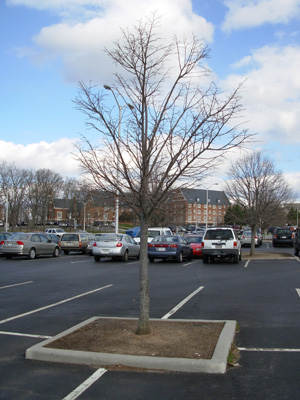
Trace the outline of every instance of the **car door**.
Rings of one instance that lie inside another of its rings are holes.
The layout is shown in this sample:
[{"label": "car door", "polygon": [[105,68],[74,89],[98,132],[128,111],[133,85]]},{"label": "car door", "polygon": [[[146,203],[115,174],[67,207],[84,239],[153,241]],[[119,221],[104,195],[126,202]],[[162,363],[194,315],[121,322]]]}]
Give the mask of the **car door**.
[{"label": "car door", "polygon": [[41,254],[45,255],[49,255],[53,253],[54,247],[53,242],[47,237],[43,235],[39,235],[41,240],[42,253]]},{"label": "car door", "polygon": [[128,235],[128,240],[130,241],[130,245],[132,250],[131,255],[134,256],[138,256],[139,254],[140,248],[139,244],[137,244],[133,238]]},{"label": "car door", "polygon": [[183,253],[184,256],[189,256],[191,253],[191,249],[190,245],[189,245],[184,237],[178,237],[180,238],[181,246]]},{"label": "car door", "polygon": [[33,246],[36,250],[36,253],[37,255],[42,254],[44,254],[44,251],[43,244],[40,238],[40,235],[36,234],[33,234],[31,237],[32,248]]}]

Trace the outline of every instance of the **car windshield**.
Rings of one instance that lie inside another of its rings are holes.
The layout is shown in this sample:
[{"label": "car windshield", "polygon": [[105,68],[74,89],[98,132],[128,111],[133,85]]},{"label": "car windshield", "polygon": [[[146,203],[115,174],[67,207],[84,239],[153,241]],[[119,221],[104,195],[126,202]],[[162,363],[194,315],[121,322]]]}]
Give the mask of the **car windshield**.
[{"label": "car windshield", "polygon": [[[148,237],[153,238],[159,235],[160,235],[160,231],[158,230],[149,230],[148,233]],[[134,237],[140,237],[141,235],[141,231],[139,231],[137,235]]]},{"label": "car windshield", "polygon": [[10,239],[8,240],[27,240],[29,238],[29,234],[14,234],[8,238]]},{"label": "car windshield", "polygon": [[251,236],[251,231],[246,231],[242,234],[245,236]]},{"label": "car windshield", "polygon": [[195,243],[200,243],[202,242],[202,238],[204,237],[201,236],[186,236],[185,238],[188,244]]},{"label": "car windshield", "polygon": [[123,235],[113,234],[105,234],[97,238],[98,243],[99,242],[110,241],[121,241],[123,237]]},{"label": "car windshield", "polygon": [[205,238],[207,240],[230,240],[234,239],[233,234],[231,230],[227,230],[216,229],[212,230],[208,230],[206,233]]}]

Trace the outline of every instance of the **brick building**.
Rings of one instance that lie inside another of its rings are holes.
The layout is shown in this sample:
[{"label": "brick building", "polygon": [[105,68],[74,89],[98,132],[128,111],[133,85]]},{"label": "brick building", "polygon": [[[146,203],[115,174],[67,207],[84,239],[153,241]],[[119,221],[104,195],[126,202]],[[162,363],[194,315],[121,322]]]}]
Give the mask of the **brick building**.
[{"label": "brick building", "polygon": [[169,220],[171,225],[205,225],[207,220],[208,225],[224,225],[224,219],[227,209],[231,204],[223,191],[208,190],[208,209],[207,206],[207,189],[182,189],[174,194],[169,206]]}]

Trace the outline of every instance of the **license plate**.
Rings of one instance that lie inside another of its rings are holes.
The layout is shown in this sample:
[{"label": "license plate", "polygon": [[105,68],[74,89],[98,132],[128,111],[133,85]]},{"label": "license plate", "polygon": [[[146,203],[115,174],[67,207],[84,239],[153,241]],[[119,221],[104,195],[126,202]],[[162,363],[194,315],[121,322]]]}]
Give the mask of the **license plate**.
[{"label": "license plate", "polygon": [[287,237],[286,236],[282,236],[282,239],[286,239]]},{"label": "license plate", "polygon": [[101,249],[101,253],[107,254],[108,252],[109,254],[109,249]]},{"label": "license plate", "polygon": [[222,244],[217,244],[216,243],[215,248],[219,249],[217,248],[222,248]]},{"label": "license plate", "polygon": [[75,244],[72,242],[67,242],[66,245],[69,246],[73,246]]},{"label": "license plate", "polygon": [[165,251],[167,249],[165,248],[157,248],[158,251]]}]

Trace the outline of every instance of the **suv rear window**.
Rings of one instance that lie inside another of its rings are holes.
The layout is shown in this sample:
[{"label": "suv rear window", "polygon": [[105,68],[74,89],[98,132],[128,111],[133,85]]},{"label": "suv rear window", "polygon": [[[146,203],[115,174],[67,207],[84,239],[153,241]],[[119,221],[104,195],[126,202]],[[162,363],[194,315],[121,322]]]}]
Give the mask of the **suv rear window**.
[{"label": "suv rear window", "polygon": [[219,229],[220,230],[216,229],[212,230],[208,230],[205,235],[205,239],[208,240],[232,240],[234,239],[233,234],[231,230]]},{"label": "suv rear window", "polygon": [[64,234],[61,239],[61,241],[79,241],[79,235],[75,234]]}]

